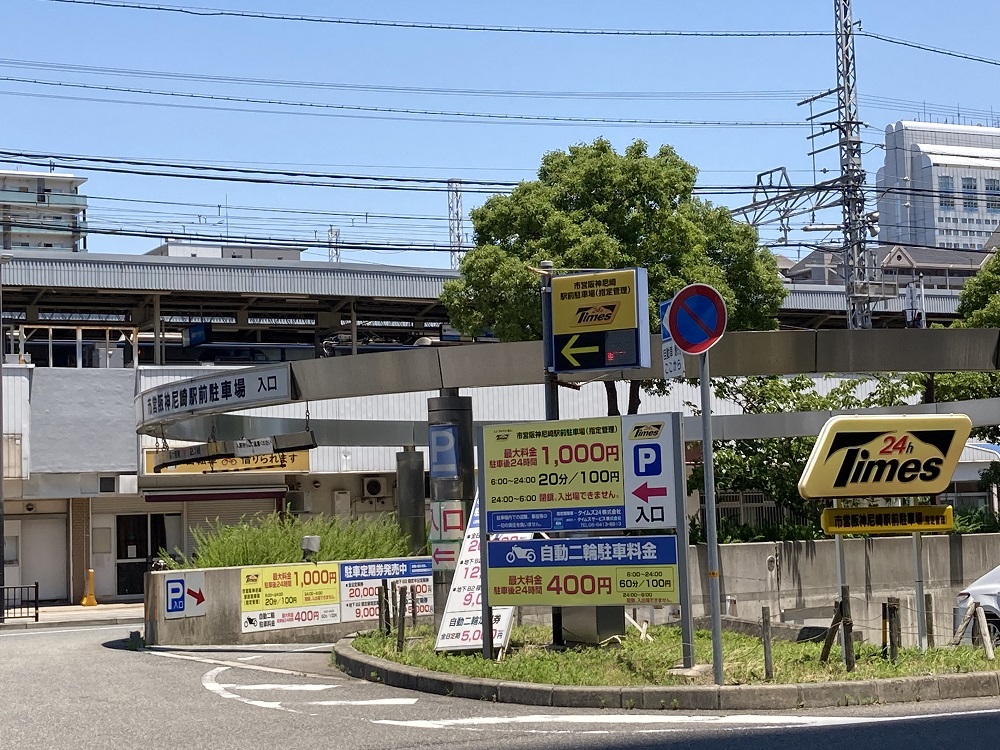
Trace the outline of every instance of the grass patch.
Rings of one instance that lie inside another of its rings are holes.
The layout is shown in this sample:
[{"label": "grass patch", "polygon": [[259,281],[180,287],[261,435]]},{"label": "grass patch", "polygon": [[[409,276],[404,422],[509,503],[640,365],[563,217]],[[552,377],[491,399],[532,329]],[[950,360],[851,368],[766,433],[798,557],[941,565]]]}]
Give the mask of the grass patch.
[{"label": "grass patch", "polygon": [[305,519],[273,513],[267,515],[243,518],[238,524],[224,525],[217,519],[207,530],[196,528],[192,531],[197,552],[189,558],[175,551],[179,559],[173,560],[161,549],[160,556],[171,568],[209,568],[302,562],[301,540],[304,535],[320,536],[321,544],[316,560],[329,561],[390,558],[408,556],[407,540],[394,516],[348,521],[317,516]]},{"label": "grass patch", "polygon": [[[395,651],[395,634],[387,638],[373,631],[356,637],[353,647],[366,654],[428,670],[491,679],[561,685],[622,686],[714,684],[711,672],[692,678],[667,672],[682,662],[680,628],[659,626],[648,630],[654,641],[642,643],[634,632],[623,637],[621,645],[576,648],[563,651],[548,650],[552,629],[547,626],[526,626],[513,628],[509,652],[502,663],[484,661],[478,653],[434,653],[435,632],[425,625],[408,634],[406,649],[401,655]],[[982,650],[964,646],[929,650],[925,655],[917,649],[903,649],[895,665],[881,658],[881,647],[867,644],[857,646],[857,667],[853,673],[846,672],[836,645],[827,664],[820,663],[821,644],[774,641],[772,645],[775,683],[825,682],[835,680],[854,680],[994,670],[997,663],[986,660]],[[764,679],[763,647],[759,638],[723,632],[725,684],[762,684],[770,682]],[[712,664],[711,632],[697,630],[695,638],[696,663]]]}]

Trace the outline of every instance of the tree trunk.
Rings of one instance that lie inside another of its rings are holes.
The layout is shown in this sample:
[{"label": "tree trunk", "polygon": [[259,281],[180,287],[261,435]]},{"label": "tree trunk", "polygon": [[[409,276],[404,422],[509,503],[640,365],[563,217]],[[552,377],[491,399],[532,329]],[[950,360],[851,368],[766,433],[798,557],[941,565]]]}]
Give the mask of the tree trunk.
[{"label": "tree trunk", "polygon": [[607,397],[607,416],[620,416],[620,411],[618,401],[618,395],[615,381],[608,380],[604,381]]},{"label": "tree trunk", "polygon": [[637,414],[641,403],[640,392],[642,381],[638,380],[631,380],[629,383],[629,397],[627,414],[632,415]]}]

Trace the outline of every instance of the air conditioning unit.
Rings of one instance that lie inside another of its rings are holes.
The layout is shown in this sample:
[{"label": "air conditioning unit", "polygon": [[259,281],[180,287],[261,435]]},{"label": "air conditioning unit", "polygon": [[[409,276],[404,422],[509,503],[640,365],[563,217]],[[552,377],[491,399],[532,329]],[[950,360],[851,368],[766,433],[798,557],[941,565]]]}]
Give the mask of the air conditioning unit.
[{"label": "air conditioning unit", "polygon": [[366,498],[382,498],[390,495],[388,481],[385,477],[377,476],[365,476],[362,480],[362,495]]},{"label": "air conditioning unit", "polygon": [[308,512],[312,509],[306,491],[294,490],[290,490],[286,493],[285,502],[285,506],[287,511],[295,515]]}]

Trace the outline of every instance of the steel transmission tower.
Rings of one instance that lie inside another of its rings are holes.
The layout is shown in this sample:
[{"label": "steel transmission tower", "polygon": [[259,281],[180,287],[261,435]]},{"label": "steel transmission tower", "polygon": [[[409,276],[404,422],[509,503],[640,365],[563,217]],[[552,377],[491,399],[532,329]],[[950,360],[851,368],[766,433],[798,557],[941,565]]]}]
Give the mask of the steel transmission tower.
[{"label": "steel transmission tower", "polygon": [[450,179],[448,183],[448,212],[450,248],[451,269],[457,269],[462,256],[463,216],[461,194],[461,182],[457,179]]},{"label": "steel transmission tower", "polygon": [[858,112],[854,32],[850,0],[834,0],[836,23],[838,122],[842,204],[843,228],[843,261],[848,322],[850,330],[872,328],[873,284],[876,280],[874,256],[865,246],[866,221],[863,189],[865,173],[862,167],[860,126]]}]

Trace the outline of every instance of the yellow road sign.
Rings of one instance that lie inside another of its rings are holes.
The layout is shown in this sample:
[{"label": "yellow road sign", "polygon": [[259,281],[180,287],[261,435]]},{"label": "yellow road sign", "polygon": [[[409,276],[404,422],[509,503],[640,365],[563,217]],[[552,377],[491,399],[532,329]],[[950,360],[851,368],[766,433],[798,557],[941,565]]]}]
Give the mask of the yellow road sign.
[{"label": "yellow road sign", "polygon": [[962,414],[939,414],[935,415],[844,415],[831,418],[822,429],[798,484],[800,494],[806,499],[855,497],[908,496],[939,494],[948,487],[971,429],[969,416]]},{"label": "yellow road sign", "polygon": [[[552,280],[552,315],[553,335],[637,328],[638,323],[637,312],[637,268],[555,276]],[[644,296],[642,304],[647,304]]]},{"label": "yellow road sign", "polygon": [[879,534],[948,531],[954,528],[953,510],[951,506],[911,506],[907,507],[830,508],[824,510],[821,516],[821,525],[825,534],[857,534],[874,533]]}]

